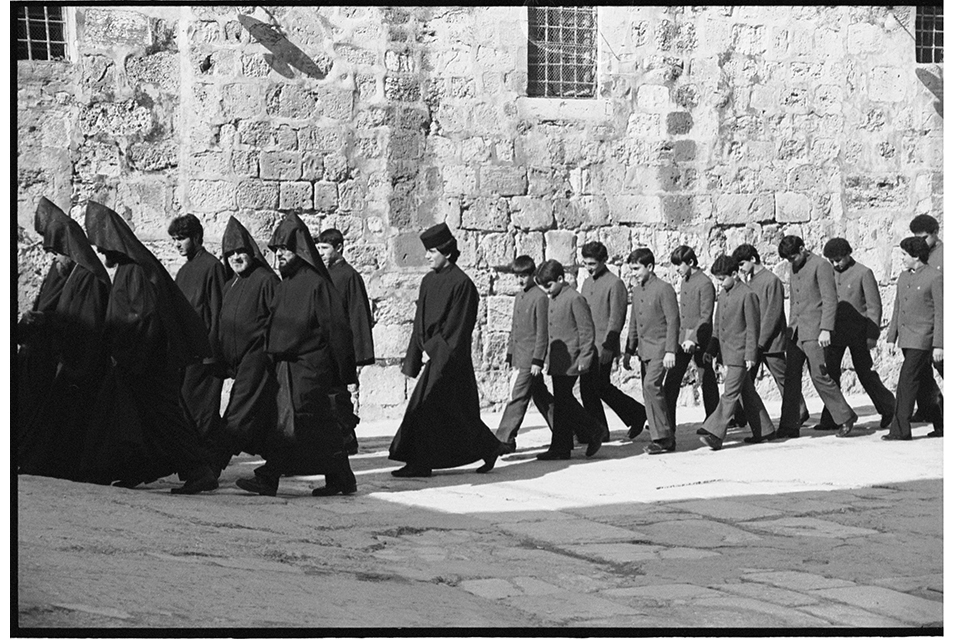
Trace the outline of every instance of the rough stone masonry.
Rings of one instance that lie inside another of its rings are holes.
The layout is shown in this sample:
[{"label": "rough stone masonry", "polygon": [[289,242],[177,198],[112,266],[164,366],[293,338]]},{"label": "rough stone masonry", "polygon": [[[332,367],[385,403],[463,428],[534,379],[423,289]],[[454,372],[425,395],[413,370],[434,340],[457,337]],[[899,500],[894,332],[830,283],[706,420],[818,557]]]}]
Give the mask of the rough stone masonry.
[{"label": "rough stone masonry", "polygon": [[[689,7],[598,7],[598,98],[573,100],[527,98],[527,7],[141,6],[67,8],[75,39],[67,62],[18,62],[18,305],[21,312],[30,305],[47,264],[31,224],[36,201],[43,194],[79,218],[87,198],[100,201],[120,212],[174,272],[178,261],[164,230],[170,217],[192,211],[205,223],[207,247],[219,254],[220,235],[229,215],[235,215],[263,242],[284,212],[297,211],[315,232],[332,225],[345,232],[347,258],[365,275],[374,308],[378,365],[365,368],[361,382],[362,416],[399,416],[411,387],[396,365],[406,348],[419,280],[426,270],[417,231],[440,220],[452,225],[463,249],[460,264],[475,281],[483,299],[474,348],[482,401],[487,405],[504,402],[509,389],[504,357],[515,283],[505,268],[519,254],[558,259],[578,278],[578,247],[595,238],[607,245],[616,272],[631,249],[647,244],[660,260],[659,274],[677,283],[667,255],[678,243],[690,244],[705,262],[743,242],[754,242],[777,275],[787,276],[775,249],[782,234],[800,234],[815,251],[836,234],[849,238],[858,259],[878,274],[888,321],[900,262],[896,245],[914,214],[927,213],[943,220],[942,68],[914,62],[914,7]],[[899,366],[899,354],[882,344],[876,366],[891,387]],[[625,389],[640,394],[635,371],[614,373]],[[769,379],[760,381],[761,393],[774,389]],[[690,386],[681,401],[697,402]]]}]

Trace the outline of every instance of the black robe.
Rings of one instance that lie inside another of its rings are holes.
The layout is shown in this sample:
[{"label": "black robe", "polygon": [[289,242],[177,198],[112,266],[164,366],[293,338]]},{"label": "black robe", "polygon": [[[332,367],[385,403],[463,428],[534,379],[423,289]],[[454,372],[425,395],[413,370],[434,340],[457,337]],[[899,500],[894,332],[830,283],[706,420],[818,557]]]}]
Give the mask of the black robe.
[{"label": "black robe", "polygon": [[334,284],[344,301],[350,323],[353,336],[355,358],[357,366],[371,365],[375,362],[374,346],[372,333],[373,321],[369,299],[362,277],[351,265],[341,258],[333,264],[328,267],[329,272]]},{"label": "black robe", "polygon": [[[472,334],[477,318],[479,295],[473,282],[456,264],[452,263],[440,271],[427,273],[421,284],[411,338],[402,369],[405,375],[415,377],[420,374],[400,427],[391,444],[389,458],[407,463],[413,466],[433,469],[455,467],[471,463],[492,455],[500,446],[498,439],[481,420],[477,385],[472,360]],[[430,357],[421,374],[423,351]]]}]

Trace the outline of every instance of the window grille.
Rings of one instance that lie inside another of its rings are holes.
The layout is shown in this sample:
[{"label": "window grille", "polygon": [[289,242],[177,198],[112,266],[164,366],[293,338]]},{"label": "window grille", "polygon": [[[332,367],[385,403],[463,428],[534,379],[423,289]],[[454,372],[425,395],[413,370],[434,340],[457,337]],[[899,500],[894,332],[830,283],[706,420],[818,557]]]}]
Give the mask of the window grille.
[{"label": "window grille", "polygon": [[580,98],[595,98],[597,91],[597,8],[592,7],[529,6],[528,11],[528,96],[537,97]]},{"label": "window grille", "polygon": [[16,12],[17,22],[17,60],[65,60],[67,56],[64,13],[62,7],[28,4],[18,8]]},{"label": "window grille", "polygon": [[944,36],[943,21],[943,5],[939,6],[918,6],[916,17],[916,62],[921,63],[943,63],[943,40]]}]

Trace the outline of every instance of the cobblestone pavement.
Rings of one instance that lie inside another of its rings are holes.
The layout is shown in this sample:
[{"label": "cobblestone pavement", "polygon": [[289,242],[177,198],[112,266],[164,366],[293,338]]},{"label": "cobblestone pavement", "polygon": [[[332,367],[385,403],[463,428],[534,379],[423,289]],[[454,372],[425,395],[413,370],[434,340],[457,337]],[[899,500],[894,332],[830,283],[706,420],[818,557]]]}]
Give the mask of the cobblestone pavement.
[{"label": "cobblestone pavement", "polygon": [[[167,493],[175,477],[133,491],[29,476],[19,476],[17,514],[17,622],[21,628],[253,627],[268,630],[283,627],[474,627],[510,629],[534,627],[655,628],[668,635],[679,627],[806,629],[819,636],[841,628],[912,628],[926,634],[943,625],[943,440],[919,438],[912,442],[880,442],[876,418],[861,401],[857,437],[844,440],[807,428],[800,439],[750,446],[739,443],[745,433],[732,431],[723,450],[710,452],[693,435],[700,409],[682,409],[678,453],[653,457],[641,453],[648,434],[629,442],[621,425],[611,420],[614,440],[588,461],[579,447],[569,462],[538,462],[532,458],[550,439],[546,427],[531,415],[519,438],[520,451],[502,459],[491,473],[481,477],[468,468],[438,471],[431,479],[392,479],[386,452],[395,423],[361,424],[361,451],[352,461],[361,484],[358,495],[313,499],[308,490],[323,483],[319,478],[285,478],[275,499],[250,495],[232,485],[260,462],[248,456],[234,459],[216,493],[178,498]],[[484,416],[495,427],[498,416]],[[916,426],[917,437],[930,429]]]}]

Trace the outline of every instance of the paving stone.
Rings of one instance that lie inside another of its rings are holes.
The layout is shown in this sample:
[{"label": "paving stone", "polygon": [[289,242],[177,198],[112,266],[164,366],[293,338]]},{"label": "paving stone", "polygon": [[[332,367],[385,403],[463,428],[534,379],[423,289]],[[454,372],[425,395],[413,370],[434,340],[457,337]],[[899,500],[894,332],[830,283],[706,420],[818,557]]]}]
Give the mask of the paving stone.
[{"label": "paving stone", "polygon": [[510,582],[504,579],[483,579],[481,580],[468,580],[460,582],[459,586],[470,593],[484,598],[493,599],[499,599],[511,596],[520,596],[523,592]]},{"label": "paving stone", "polygon": [[887,578],[874,580],[873,584],[895,590],[905,592],[913,591],[919,589],[924,589],[942,594],[943,592],[943,573],[938,573],[921,576],[907,577]]},{"label": "paving stone", "polygon": [[853,586],[817,590],[816,594],[840,601],[887,616],[893,617],[915,625],[943,623],[943,603],[934,601],[876,586]]},{"label": "paving stone", "polygon": [[743,578],[747,580],[772,584],[779,587],[790,589],[806,591],[817,589],[823,589],[856,586],[855,583],[849,581],[824,577],[817,574],[794,571],[777,571],[773,572],[744,574]]},{"label": "paving stone", "polygon": [[791,606],[813,605],[819,602],[816,598],[806,594],[772,586],[750,583],[733,583],[729,584],[712,584],[708,587],[738,596]]},{"label": "paving stone", "polygon": [[593,542],[637,539],[643,537],[630,530],[580,519],[569,520],[563,519],[558,521],[509,523],[499,525],[501,529],[522,536],[555,544],[582,542]]},{"label": "paving stone", "polygon": [[664,547],[653,545],[649,545],[622,543],[604,544],[566,545],[560,548],[577,554],[586,555],[609,562],[620,563],[637,562],[658,559],[657,552],[664,549]]},{"label": "paving stone", "polygon": [[880,533],[875,530],[838,524],[834,522],[817,518],[801,517],[792,517],[769,521],[744,523],[744,526],[763,530],[782,535],[833,538],[860,537]]},{"label": "paving stone", "polygon": [[797,609],[827,620],[837,625],[848,627],[903,627],[903,623],[895,619],[875,614],[853,606],[834,604],[817,604],[819,605],[803,606]]},{"label": "paving stone", "polygon": [[762,538],[754,534],[726,524],[705,520],[685,520],[662,522],[646,526],[635,527],[636,534],[653,542],[668,545],[679,543],[692,547],[713,547],[729,545],[747,545],[757,542]]},{"label": "paving stone", "polygon": [[567,520],[580,520],[580,517],[560,511],[545,511],[515,511],[493,512],[485,512],[477,513],[476,517],[495,523],[535,522],[544,521]]},{"label": "paving stone", "polygon": [[528,596],[548,595],[561,592],[560,588],[554,585],[534,577],[523,576],[519,576],[513,579],[513,583],[519,588],[520,594]]},{"label": "paving stone", "polygon": [[721,597],[698,598],[694,606],[715,609],[725,609],[735,611],[742,611],[749,622],[743,626],[759,627],[763,626],[774,627],[788,626],[793,627],[819,627],[830,626],[828,623],[809,614],[783,605],[742,597],[721,596]]},{"label": "paving stone", "polygon": [[688,584],[663,584],[659,585],[628,587],[611,589],[601,592],[605,595],[616,597],[626,597],[652,599],[660,601],[677,600],[685,600],[715,596],[719,597],[725,595],[717,591],[696,585]]},{"label": "paving stone", "polygon": [[720,553],[703,549],[688,548],[682,547],[665,549],[659,553],[659,558],[672,560],[685,559],[701,559],[721,555]]},{"label": "paving stone", "polygon": [[610,575],[604,571],[604,567],[600,566],[593,572],[592,576],[581,573],[558,572],[551,578],[552,582],[566,591],[571,591],[581,593],[587,593],[598,592],[610,587]]},{"label": "paving stone", "polygon": [[797,497],[793,498],[789,494],[773,497],[764,497],[756,502],[768,507],[792,513],[814,514],[827,513],[847,510],[853,507],[848,503],[840,503],[818,498],[807,498]]},{"label": "paving stone", "polygon": [[542,619],[560,623],[575,619],[639,614],[640,612],[630,607],[595,596],[578,593],[560,593],[542,596],[517,596],[503,600],[509,604],[521,610],[535,615]]},{"label": "paving stone", "polygon": [[676,503],[671,503],[671,507],[692,512],[715,519],[735,521],[736,522],[783,515],[781,511],[757,506],[743,502],[728,499],[708,501],[701,500]]}]

